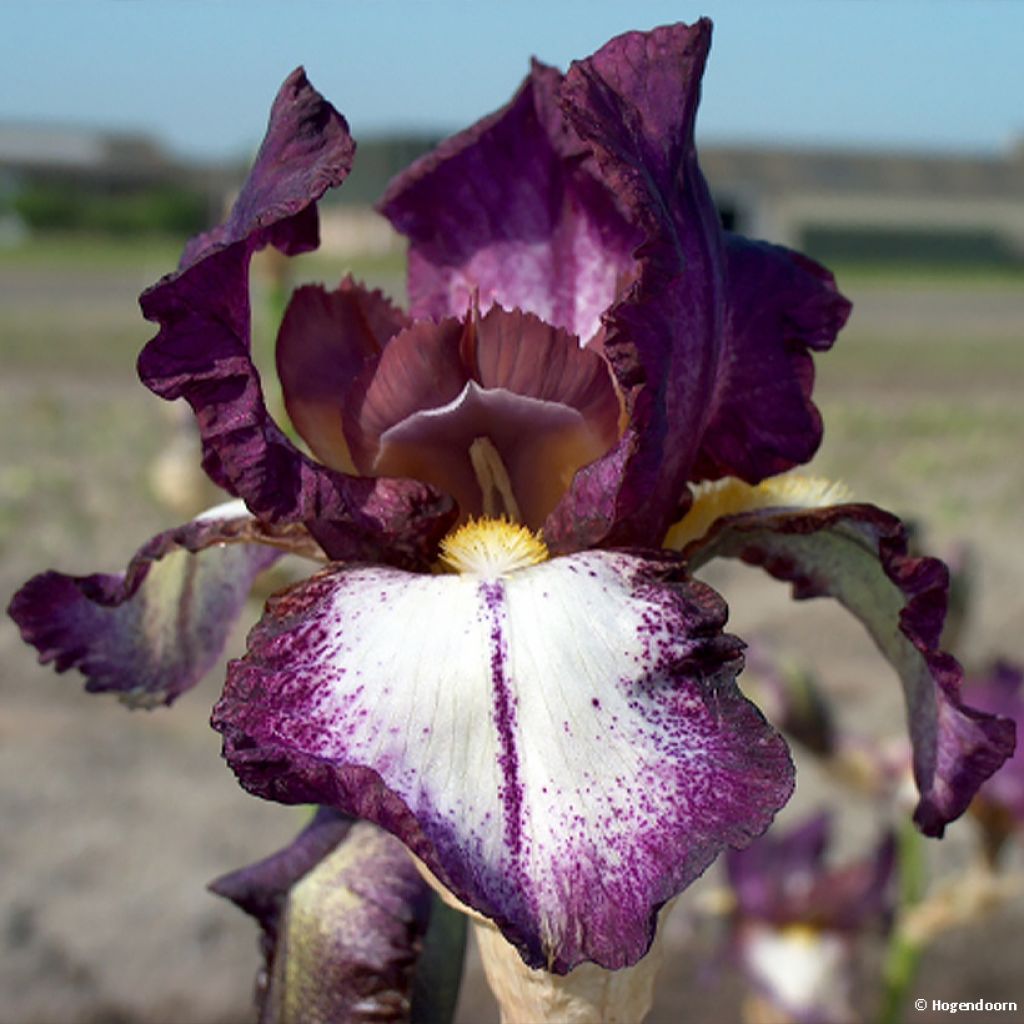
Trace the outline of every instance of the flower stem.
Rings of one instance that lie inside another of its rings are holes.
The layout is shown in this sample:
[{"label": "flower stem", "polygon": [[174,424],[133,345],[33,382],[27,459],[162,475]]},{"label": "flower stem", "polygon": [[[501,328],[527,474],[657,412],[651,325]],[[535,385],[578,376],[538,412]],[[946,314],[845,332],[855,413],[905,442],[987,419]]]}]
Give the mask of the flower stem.
[{"label": "flower stem", "polygon": [[909,820],[901,827],[898,838],[899,892],[899,914],[889,942],[883,973],[885,987],[878,1024],[899,1024],[904,1019],[902,1011],[917,972],[923,947],[921,939],[903,926],[908,911],[922,901],[927,883],[927,870],[922,836]]}]

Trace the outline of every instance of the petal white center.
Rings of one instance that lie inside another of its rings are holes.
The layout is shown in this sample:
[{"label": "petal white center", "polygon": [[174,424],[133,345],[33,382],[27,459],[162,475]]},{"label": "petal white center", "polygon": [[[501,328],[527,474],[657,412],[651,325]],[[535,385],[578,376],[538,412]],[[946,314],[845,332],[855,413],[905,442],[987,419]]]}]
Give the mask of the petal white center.
[{"label": "petal white center", "polygon": [[715,599],[697,584],[668,585],[657,582],[658,564],[625,553],[594,551],[543,562],[494,579],[470,574],[425,576],[382,567],[358,567],[324,574],[315,606],[305,605],[263,653],[275,660],[274,704],[283,712],[267,725],[276,737],[326,763],[369,767],[409,809],[436,854],[429,862],[452,890],[520,935],[536,934],[546,956],[574,962],[587,946],[601,947],[606,967],[641,951],[653,910],[699,873],[727,841],[738,845],[761,830],[790,791],[792,770],[784,747],[732,684],[739,662],[734,644],[717,636]]}]

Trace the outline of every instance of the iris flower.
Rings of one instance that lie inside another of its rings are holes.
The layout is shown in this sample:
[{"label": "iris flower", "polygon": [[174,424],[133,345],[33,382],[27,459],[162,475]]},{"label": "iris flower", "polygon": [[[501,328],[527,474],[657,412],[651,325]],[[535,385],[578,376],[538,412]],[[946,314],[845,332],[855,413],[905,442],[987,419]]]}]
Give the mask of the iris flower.
[{"label": "iris flower", "polygon": [[[1018,748],[1000,771],[982,786],[970,808],[982,825],[985,841],[994,862],[1005,842],[1012,834],[1024,832],[1024,753]],[[984,711],[1003,716],[1020,726],[1024,719],[1024,672],[1019,665],[998,659],[983,672],[969,679],[966,688],[971,702]]]},{"label": "iris flower", "polygon": [[859,1019],[853,1009],[856,978],[857,937],[870,927],[888,924],[895,902],[891,884],[896,861],[894,836],[885,836],[869,856],[839,868],[830,868],[824,863],[830,842],[830,817],[821,813],[778,835],[773,831],[742,851],[729,851],[725,858],[727,874],[736,900],[731,922],[731,943],[739,965],[766,1006],[764,1017],[810,1024],[844,1024]]},{"label": "iris flower", "polygon": [[447,892],[494,924],[529,966],[563,974],[586,960],[613,969],[638,962],[651,944],[658,909],[700,875],[726,846],[741,847],[763,831],[792,792],[793,770],[786,744],[738,688],[742,642],[724,633],[726,603],[691,574],[714,556],[742,558],[793,584],[796,597],[833,596],[861,618],[903,681],[914,748],[919,827],[937,836],[1013,748],[1013,725],[962,706],[958,664],[937,649],[947,584],[941,563],[908,556],[900,522],[870,505],[834,503],[837,491],[781,474],[808,461],[821,441],[811,353],[827,350],[850,310],[827,271],[793,251],[723,232],[699,166],[692,134],[711,27],[707,21],[620,36],[563,74],[537,62],[507,106],[445,142],[393,181],[379,208],[409,240],[409,312],[353,281],[297,289],[281,324],[276,355],[286,407],[302,448],[271,418],[250,352],[249,262],[267,244],[290,256],[317,246],[316,200],[347,177],[355,150],[345,119],[296,70],[280,89],[257,160],[226,222],[187,245],[178,269],[141,296],[143,314],[160,325],[138,361],[142,381],[163,399],[185,399],[196,413],[206,472],[237,501],[147,544],[122,577],[37,576],[15,597],[10,611],[45,660],[84,671],[90,689],[116,691],[131,703],[170,703],[212,663],[255,575],[284,548],[319,557],[326,567],[270,600],[213,713],[228,762],[246,789],[270,800],[328,806],[394,833]]}]

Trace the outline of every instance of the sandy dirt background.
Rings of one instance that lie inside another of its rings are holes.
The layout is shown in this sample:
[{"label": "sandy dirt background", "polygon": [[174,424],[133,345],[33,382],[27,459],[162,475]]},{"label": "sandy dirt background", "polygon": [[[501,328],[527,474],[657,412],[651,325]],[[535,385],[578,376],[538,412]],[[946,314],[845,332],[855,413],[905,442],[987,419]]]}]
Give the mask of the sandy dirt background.
[{"label": "sandy dirt background", "polygon": [[[60,677],[39,666],[5,617],[0,635],[0,1024],[230,1024],[252,1020],[251,989],[257,958],[255,928],[237,910],[203,891],[206,881],[284,845],[305,820],[305,811],[262,803],[244,794],[224,766],[207,720],[220,683],[218,671],[171,709],[130,713],[112,700],[84,695],[77,674]],[[849,483],[857,497],[926,522],[930,550],[939,553],[966,542],[976,554],[978,584],[963,659],[977,665],[998,653],[1024,660],[1024,548],[1020,510],[1024,505],[1024,288],[1020,279],[861,273],[840,281],[855,303],[854,318],[834,352],[819,359],[818,399],[826,421],[826,441],[814,468]],[[172,249],[156,244],[92,251],[74,246],[37,247],[27,254],[0,253],[0,594],[5,602],[24,578],[49,566],[73,573],[120,570],[139,543],[177,520],[150,492],[146,474],[174,428],[167,408],[134,378],[134,354],[151,332],[137,312],[136,295],[175,263]],[[731,602],[733,630],[777,654],[817,668],[837,703],[843,727],[877,736],[898,733],[902,714],[897,684],[858,627],[824,602],[793,605],[782,586],[729,565],[708,575]],[[738,1021],[740,992],[728,965],[708,966],[720,946],[720,922],[696,913],[700,895],[719,883],[715,871],[681,899],[668,928],[668,954],[652,1024]],[[929,952],[914,994],[940,999],[1015,999],[1024,1007],[1021,961],[1024,906],[1018,899],[976,926],[944,936]],[[871,845],[881,818],[869,804],[838,790],[813,764],[800,760],[798,793],[784,819],[828,803],[839,811],[842,848],[853,852]],[[974,827],[965,821],[928,850],[935,872],[954,871],[971,857]],[[488,1024],[497,1017],[472,956],[459,1014],[460,1024]],[[299,275],[333,278],[339,268],[310,260]],[[384,284],[400,290],[398,278],[370,269]],[[908,1020],[943,1019],[909,1011]],[[231,652],[244,644],[240,627]],[[263,359],[269,333],[261,329]]]}]

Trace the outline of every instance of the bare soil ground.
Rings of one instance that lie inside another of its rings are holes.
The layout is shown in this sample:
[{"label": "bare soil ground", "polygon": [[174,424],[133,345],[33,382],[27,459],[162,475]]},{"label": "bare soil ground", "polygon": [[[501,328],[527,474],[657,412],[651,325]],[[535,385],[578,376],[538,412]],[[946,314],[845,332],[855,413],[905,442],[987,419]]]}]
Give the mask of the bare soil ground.
[{"label": "bare soil ground", "polygon": [[[38,665],[6,617],[0,625],[0,859],[0,1024],[223,1024],[251,1020],[251,987],[257,959],[255,930],[241,914],[202,890],[205,881],[285,844],[305,819],[303,811],[261,803],[243,794],[223,765],[207,718],[219,684],[216,672],[171,710],[129,713],[112,701],[83,694],[77,674],[60,678]],[[1024,287],[972,279],[931,282],[873,277],[846,282],[857,312],[835,352],[821,358],[817,393],[827,435],[815,469],[845,479],[858,497],[925,522],[933,551],[966,541],[977,554],[979,584],[963,658],[976,664],[998,652],[1024,660],[1024,554],[1020,513],[1024,500]],[[137,546],[173,519],[148,491],[147,472],[171,428],[166,407],[136,383],[133,354],[151,332],[137,314],[136,295],[170,266],[159,251],[149,259],[81,262],[0,259],[0,591],[4,601],[26,577],[49,566],[76,573],[120,569]],[[902,713],[895,682],[858,628],[825,604],[792,605],[783,588],[746,569],[727,566],[710,575],[733,606],[733,630],[820,671],[849,728],[881,735],[898,732]],[[1024,1007],[1019,955],[1024,909],[1018,901],[983,925],[942,939],[928,955],[916,992],[937,999],[1016,999]],[[685,894],[669,927],[668,958],[652,1022],[691,1020],[726,1024],[739,1018],[739,988],[728,966],[706,966],[718,945],[719,924],[692,914],[698,900]],[[826,802],[840,810],[843,845],[856,850],[873,842],[876,810],[836,789],[813,764],[799,763],[799,791],[787,818]],[[460,1011],[461,1024],[484,1024],[497,1018],[476,969],[471,967]],[[972,826],[963,822],[930,852],[939,870],[950,870],[970,856]],[[696,891],[715,885],[714,873]]]}]

